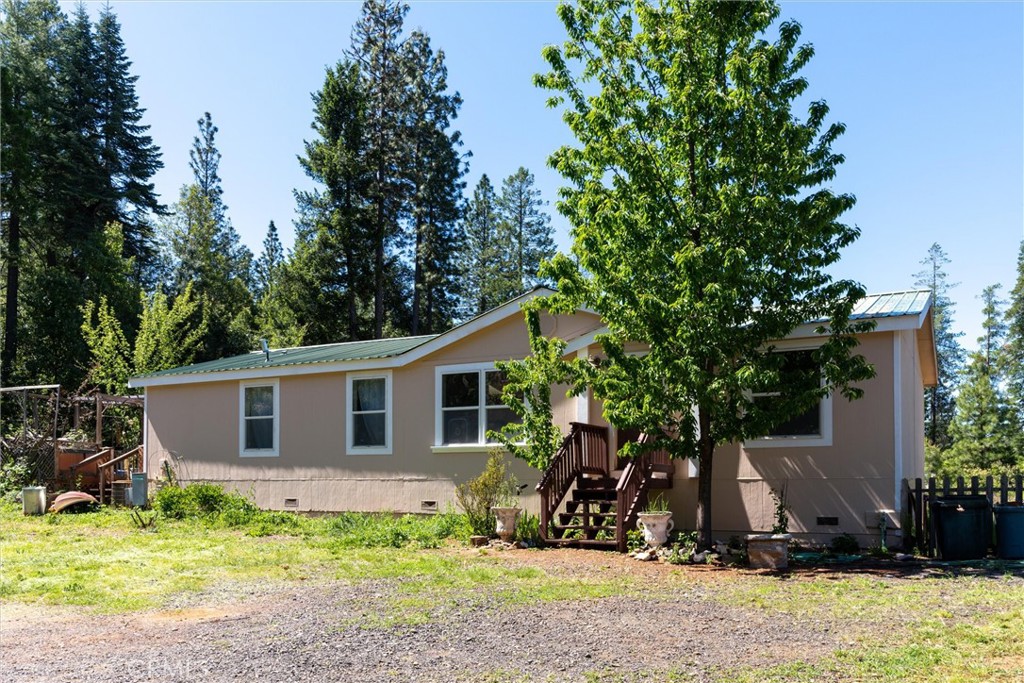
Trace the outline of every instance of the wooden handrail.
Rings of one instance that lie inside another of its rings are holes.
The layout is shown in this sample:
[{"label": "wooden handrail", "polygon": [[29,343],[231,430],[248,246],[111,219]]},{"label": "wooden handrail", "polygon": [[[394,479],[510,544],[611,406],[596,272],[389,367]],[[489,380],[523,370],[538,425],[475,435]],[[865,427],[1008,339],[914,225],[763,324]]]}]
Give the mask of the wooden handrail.
[{"label": "wooden handrail", "polygon": [[110,447],[105,447],[96,453],[83,459],[83,460],[71,466],[72,472],[77,468],[113,454],[114,449]]},{"label": "wooden handrail", "polygon": [[142,446],[139,446],[98,465],[99,468],[109,467],[124,460],[141,454]]},{"label": "wooden handrail", "polygon": [[[662,450],[644,452],[627,463],[616,487],[616,537],[619,553],[627,550],[626,533],[634,527],[642,508],[646,504],[649,492],[652,487],[655,472],[665,473],[670,480],[674,473],[674,466],[668,453]],[[643,444],[650,438],[643,433],[638,441]]]},{"label": "wooden handrail", "polygon": [[570,430],[536,488],[541,497],[540,524],[540,534],[543,539],[549,540],[548,533],[551,519],[578,478],[585,473],[602,474],[607,476],[607,428],[573,421],[570,425]]}]

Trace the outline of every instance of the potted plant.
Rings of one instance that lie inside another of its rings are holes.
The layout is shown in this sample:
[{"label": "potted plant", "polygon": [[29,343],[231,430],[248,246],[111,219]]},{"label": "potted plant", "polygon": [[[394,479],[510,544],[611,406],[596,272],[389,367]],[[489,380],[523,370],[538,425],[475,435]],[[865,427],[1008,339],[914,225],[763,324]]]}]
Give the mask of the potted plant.
[{"label": "potted plant", "polygon": [[515,536],[517,522],[521,509],[518,505],[518,497],[525,485],[520,485],[516,477],[510,473],[499,489],[497,504],[492,507],[490,511],[494,514],[496,525],[496,533],[502,541],[510,542]]},{"label": "potted plant", "polygon": [[788,567],[788,546],[793,537],[788,533],[789,515],[790,507],[787,500],[786,488],[784,485],[780,491],[776,491],[773,487],[770,492],[775,504],[775,523],[770,533],[764,534],[753,534],[746,536],[748,561],[751,568],[772,569],[784,569]]},{"label": "potted plant", "polygon": [[649,501],[643,512],[638,514],[637,527],[642,530],[645,543],[655,550],[667,542],[669,534],[675,526],[671,518],[672,513],[668,506],[667,498],[663,494],[659,494],[653,499]]},{"label": "potted plant", "polygon": [[514,536],[516,520],[520,511],[516,504],[521,487],[514,475],[510,473],[503,453],[498,449],[493,449],[490,454],[484,470],[479,476],[456,487],[456,497],[459,505],[465,513],[470,526],[472,535],[470,539],[474,545],[484,545],[496,531],[503,540],[509,540]]}]

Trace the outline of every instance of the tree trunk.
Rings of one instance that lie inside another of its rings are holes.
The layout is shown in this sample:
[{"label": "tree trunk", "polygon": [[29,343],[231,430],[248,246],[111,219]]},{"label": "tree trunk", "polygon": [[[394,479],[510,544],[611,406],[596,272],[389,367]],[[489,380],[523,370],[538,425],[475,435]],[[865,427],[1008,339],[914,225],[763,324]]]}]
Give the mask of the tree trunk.
[{"label": "tree trunk", "polygon": [[377,200],[377,231],[375,243],[374,272],[374,339],[382,338],[383,332],[384,308],[384,279],[385,241],[386,229],[384,224],[385,218],[384,197],[380,196]]},{"label": "tree trunk", "polygon": [[0,365],[0,386],[10,385],[17,349],[18,294],[20,277],[20,216],[17,211],[11,210],[8,222],[8,255],[6,280],[4,334],[4,340]]},{"label": "tree trunk", "polygon": [[709,414],[706,408],[700,407],[698,411],[699,432],[698,447],[699,472],[696,517],[696,525],[698,533],[698,550],[707,550],[711,548],[713,543],[712,532],[711,504],[712,494],[712,464],[715,443],[710,432],[710,423]]},{"label": "tree trunk", "polygon": [[423,285],[424,272],[423,257],[423,227],[420,221],[417,221],[415,227],[414,267],[413,296],[412,305],[411,334],[413,336],[420,334],[420,318],[421,296]]}]

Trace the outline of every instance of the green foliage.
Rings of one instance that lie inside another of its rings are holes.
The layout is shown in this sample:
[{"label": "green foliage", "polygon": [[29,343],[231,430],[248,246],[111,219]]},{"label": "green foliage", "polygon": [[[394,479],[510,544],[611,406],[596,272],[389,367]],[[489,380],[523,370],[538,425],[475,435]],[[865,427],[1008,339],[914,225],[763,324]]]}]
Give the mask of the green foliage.
[{"label": "green foliage", "polygon": [[127,392],[127,382],[131,374],[130,357],[130,348],[120,323],[107,302],[107,298],[102,296],[98,305],[94,302],[87,302],[82,308],[82,334],[89,348],[92,360],[88,378],[89,382],[108,394],[123,394]]},{"label": "green foliage", "polygon": [[1015,434],[1014,448],[1018,462],[1024,470],[1024,242],[1022,240],[1017,260],[1017,276],[1015,284],[1010,293],[1009,305],[1005,317],[1007,329],[1006,341],[1001,358],[1001,365],[1006,382],[1006,390],[1011,413],[1010,417],[1012,430]]},{"label": "green foliage", "polygon": [[652,498],[650,498],[644,508],[644,512],[658,514],[672,512],[668,503],[668,498],[662,491]]},{"label": "green foliage", "polygon": [[452,513],[433,515],[406,515],[398,516],[386,513],[345,513],[329,519],[327,532],[341,548],[400,548],[404,547],[437,548],[445,541],[453,538],[466,539],[470,532],[464,516]]},{"label": "green foliage", "polygon": [[504,445],[514,456],[523,460],[533,468],[544,471],[549,467],[563,440],[563,436],[554,420],[551,397],[553,386],[567,384],[571,367],[562,359],[566,343],[557,338],[549,339],[543,336],[540,327],[540,312],[535,305],[527,304],[524,309],[531,355],[521,361],[498,361],[495,368],[504,372],[507,380],[501,399],[521,420],[504,426],[500,432],[488,431],[488,437]]},{"label": "green foliage", "polygon": [[163,516],[174,519],[197,518],[209,518],[222,515],[228,526],[236,526],[249,522],[260,510],[249,499],[235,492],[225,492],[222,486],[210,483],[193,483],[184,487],[166,486],[159,490],[153,500],[153,505]]},{"label": "green foliage", "polygon": [[626,531],[627,540],[626,541],[627,552],[634,553],[641,551],[646,547],[643,532],[636,529],[631,529]]},{"label": "green foliage", "polygon": [[201,304],[193,295],[193,287],[190,281],[172,301],[159,288],[150,296],[143,296],[141,317],[133,354],[134,370],[138,374],[149,373],[193,363],[201,351],[207,327]]},{"label": "green foliage", "polygon": [[0,466],[0,497],[5,497],[12,493],[20,493],[23,488],[31,484],[33,480],[33,475],[32,468],[27,460],[23,459],[12,459],[12,460]]},{"label": "green foliage", "polygon": [[515,536],[515,542],[524,543],[531,547],[539,547],[543,545],[543,539],[540,532],[540,523],[539,516],[524,511],[520,516],[516,525]]},{"label": "green foliage", "polygon": [[771,532],[773,534],[784,534],[788,533],[791,507],[788,502],[787,489],[787,485],[784,484],[779,491],[771,487],[770,494],[774,503],[774,516],[775,520]]},{"label": "green foliage", "polygon": [[493,507],[512,506],[518,496],[519,486],[515,476],[508,471],[508,464],[504,455],[499,449],[492,449],[483,472],[477,477],[456,486],[456,497],[459,507],[464,511],[473,534],[477,535],[492,536],[495,532],[496,521],[491,511]]},{"label": "green foliage", "polygon": [[[860,232],[839,219],[856,201],[827,187],[844,158],[830,149],[845,127],[826,123],[829,110],[823,101],[812,101],[803,119],[792,111],[809,86],[801,72],[813,55],[812,47],[799,45],[800,29],[795,22],[776,23],[780,9],[771,2],[632,3],[627,0],[586,0],[557,7],[569,40],[543,49],[550,71],[534,81],[551,92],[550,106],[565,106],[563,117],[579,143],[557,149],[549,162],[568,181],[557,207],[572,225],[573,256],[558,255],[541,270],[557,283],[558,294],[546,301],[551,312],[571,312],[582,306],[598,312],[609,331],[598,338],[606,358],[597,364],[576,361],[577,383],[591,385],[612,425],[639,429],[654,437],[643,447],[666,450],[674,457],[700,458],[697,519],[704,547],[710,546],[712,457],[716,445],[758,437],[834,392],[853,400],[863,394],[857,383],[873,376],[873,368],[854,351],[858,335],[872,325],[849,320],[852,309],[865,292],[856,282],[832,279],[827,270]],[[780,384],[782,361],[772,344],[809,320],[822,320],[820,345],[812,354],[822,373],[823,383]],[[626,353],[626,343],[644,343],[650,351],[641,357]],[[777,391],[778,400],[756,402],[752,394]],[[770,42],[764,35],[775,25],[779,36]]]},{"label": "green foliage", "polygon": [[829,546],[831,551],[838,555],[855,555],[860,553],[860,545],[855,537],[848,533],[844,533],[833,538]]},{"label": "green foliage", "polygon": [[690,531],[675,533],[676,539],[672,542],[670,553],[666,560],[670,564],[687,564],[693,561],[693,558],[697,551],[698,536],[696,532]]}]

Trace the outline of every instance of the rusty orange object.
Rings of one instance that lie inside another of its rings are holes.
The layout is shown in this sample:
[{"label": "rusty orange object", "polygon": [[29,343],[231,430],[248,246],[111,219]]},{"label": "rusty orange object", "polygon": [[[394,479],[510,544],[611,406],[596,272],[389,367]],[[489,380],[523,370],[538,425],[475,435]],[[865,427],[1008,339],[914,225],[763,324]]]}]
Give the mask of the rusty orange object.
[{"label": "rusty orange object", "polygon": [[73,491],[64,493],[56,497],[49,508],[49,512],[58,513],[72,506],[85,503],[94,504],[98,504],[97,499],[93,496],[84,492]]}]

